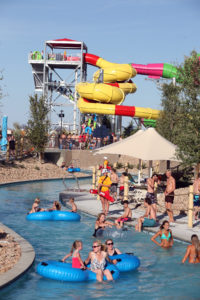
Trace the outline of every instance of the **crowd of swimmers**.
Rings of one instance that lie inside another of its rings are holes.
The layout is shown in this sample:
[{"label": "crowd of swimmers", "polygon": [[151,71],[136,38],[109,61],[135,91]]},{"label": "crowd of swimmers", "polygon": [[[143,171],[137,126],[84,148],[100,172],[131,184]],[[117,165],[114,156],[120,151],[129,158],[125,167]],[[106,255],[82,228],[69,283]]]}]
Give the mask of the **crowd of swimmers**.
[{"label": "crowd of swimmers", "polygon": [[[132,210],[130,209],[128,201],[123,201],[124,179],[126,175],[125,171],[119,179],[115,169],[111,169],[111,173],[108,177],[109,168],[104,168],[98,183],[98,194],[99,194],[102,206],[102,211],[98,216],[95,222],[93,237],[97,238],[100,232],[113,227],[119,230],[123,228],[125,222],[128,222],[132,220]],[[116,264],[117,262],[114,258],[113,260],[109,257],[117,254],[121,254],[120,250],[114,247],[113,239],[107,239],[103,245],[100,240],[94,240],[93,243],[92,250],[85,261],[82,260],[80,253],[83,247],[82,241],[76,240],[73,244],[71,250],[62,260],[63,263],[70,257],[72,257],[72,268],[89,269],[95,273],[99,282],[103,281],[104,274],[108,280],[113,280],[112,273],[106,268],[106,262]],[[165,198],[165,205],[169,220],[164,220],[159,229],[151,238],[151,241],[163,249],[168,249],[172,247],[174,243],[172,232],[170,228],[170,223],[174,222],[174,218],[172,209],[173,199],[174,201],[175,179],[172,177],[171,170],[166,170],[167,184],[164,192]],[[157,212],[157,206],[155,189],[157,184],[159,184],[159,176],[153,173],[152,177],[147,179],[147,193],[144,202],[145,212],[143,216],[139,217],[135,226],[136,231],[141,232],[143,227],[153,227],[157,225],[157,220],[156,216]],[[188,259],[189,263],[195,264],[200,262],[200,242],[197,235],[191,235],[191,243],[187,248],[186,252],[182,260],[182,264]],[[108,196],[111,194],[115,201],[118,195],[117,190],[118,184],[120,184],[120,201],[123,205],[124,211],[121,216],[111,221],[106,219],[109,212],[109,203]],[[29,213],[44,211],[60,210],[62,205],[57,201],[53,201],[53,206],[47,209],[41,208],[39,207],[40,199],[36,198]],[[196,218],[199,211],[200,203],[199,197],[200,193],[200,174],[198,174],[198,178],[194,182],[194,202],[196,206],[194,214]],[[69,203],[71,207],[71,212],[77,212],[77,206],[75,203],[74,198],[70,198]]]}]

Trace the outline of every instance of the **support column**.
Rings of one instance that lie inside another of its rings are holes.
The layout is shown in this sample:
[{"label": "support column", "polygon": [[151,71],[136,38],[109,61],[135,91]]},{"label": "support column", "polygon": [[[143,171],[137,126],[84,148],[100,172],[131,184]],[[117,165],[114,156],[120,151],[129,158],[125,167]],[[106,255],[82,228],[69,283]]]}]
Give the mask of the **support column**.
[{"label": "support column", "polygon": [[190,185],[189,188],[189,195],[188,210],[188,227],[191,228],[193,227],[193,185]]},{"label": "support column", "polygon": [[95,189],[96,185],[96,169],[97,168],[93,167],[92,172],[92,189]]},{"label": "support column", "polygon": [[128,184],[129,182],[128,176],[125,176],[124,183],[124,200],[128,200],[129,186]]},{"label": "support column", "polygon": [[[78,101],[77,97],[77,93],[75,88],[74,98],[74,102],[73,113],[73,133],[77,132],[76,131],[77,117],[77,99]],[[78,74],[76,69],[75,74],[75,85],[76,87],[77,83]]]},{"label": "support column", "polygon": [[[101,175],[101,170],[97,170],[97,180],[96,185],[97,183],[97,187],[98,189],[98,185],[99,179]],[[97,196],[97,200],[100,200],[100,196],[98,194]]]}]

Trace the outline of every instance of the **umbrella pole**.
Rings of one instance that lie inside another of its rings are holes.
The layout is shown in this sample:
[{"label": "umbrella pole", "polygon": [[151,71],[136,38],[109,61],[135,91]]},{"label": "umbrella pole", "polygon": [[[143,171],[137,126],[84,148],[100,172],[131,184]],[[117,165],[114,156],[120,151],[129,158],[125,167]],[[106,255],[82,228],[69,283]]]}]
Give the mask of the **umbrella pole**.
[{"label": "umbrella pole", "polygon": [[150,160],[149,163],[149,176],[151,179],[152,175],[152,162],[154,161]]},{"label": "umbrella pole", "polygon": [[142,163],[141,159],[139,159],[139,163],[138,174],[138,185],[140,185],[141,177],[141,167]]}]

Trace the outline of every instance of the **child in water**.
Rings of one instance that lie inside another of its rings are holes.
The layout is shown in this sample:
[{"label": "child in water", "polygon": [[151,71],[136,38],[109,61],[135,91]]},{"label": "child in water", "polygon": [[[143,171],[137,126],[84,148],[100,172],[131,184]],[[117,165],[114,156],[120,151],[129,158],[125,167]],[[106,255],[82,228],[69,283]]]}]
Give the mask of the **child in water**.
[{"label": "child in water", "polygon": [[72,256],[72,268],[84,269],[86,268],[81,258],[79,251],[81,251],[83,246],[81,241],[77,240],[73,243],[70,253],[65,256],[62,260],[62,262],[66,262],[65,261],[68,257]]},{"label": "child in water", "polygon": [[77,212],[77,207],[74,201],[74,198],[73,197],[69,199],[69,202],[72,208],[71,212]]}]

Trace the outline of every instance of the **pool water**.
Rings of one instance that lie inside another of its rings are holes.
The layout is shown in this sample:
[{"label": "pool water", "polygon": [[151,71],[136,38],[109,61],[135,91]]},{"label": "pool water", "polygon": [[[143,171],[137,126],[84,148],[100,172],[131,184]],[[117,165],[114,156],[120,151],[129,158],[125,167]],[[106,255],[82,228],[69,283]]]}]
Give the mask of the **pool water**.
[{"label": "pool water", "polygon": [[[65,189],[61,180],[55,180],[56,181],[41,182],[13,185],[0,188],[0,221],[14,230],[29,241],[34,247],[36,254],[36,259],[34,264],[26,274],[9,286],[0,291],[0,300],[19,300],[52,299],[56,300],[65,299],[81,300],[96,299],[167,299],[165,300],[174,299],[179,300],[190,299],[200,299],[200,265],[181,264],[181,260],[185,252],[186,244],[179,242],[175,242],[174,247],[169,250],[164,250],[153,244],[150,240],[150,235],[146,233],[137,233],[131,228],[121,236],[114,237],[115,246],[123,252],[134,252],[141,260],[141,267],[136,271],[125,273],[121,273],[121,277],[115,282],[110,282],[98,283],[94,282],[70,283],[55,281],[40,277],[36,272],[36,266],[41,260],[48,259],[60,260],[70,250],[72,243],[75,239],[81,239],[83,242],[83,249],[80,254],[84,260],[91,249],[93,239],[92,235],[94,226],[95,218],[82,214],[81,223],[55,222],[50,222],[42,221],[32,222],[26,220],[26,213],[31,207],[34,197],[39,196],[41,200],[41,207],[50,207],[54,200],[58,200],[60,192]],[[67,184],[73,185],[72,180]]]}]

